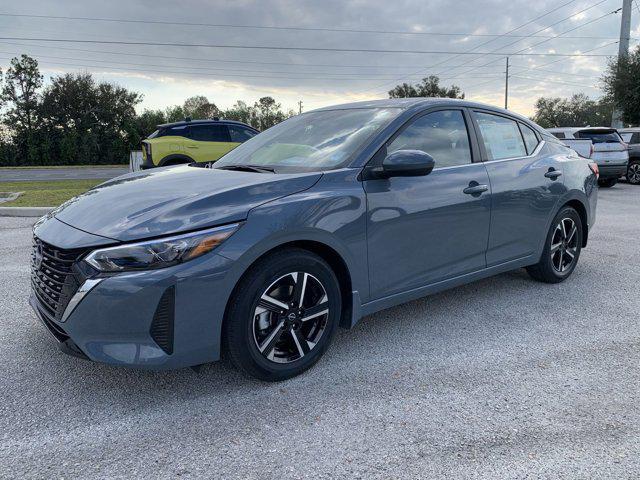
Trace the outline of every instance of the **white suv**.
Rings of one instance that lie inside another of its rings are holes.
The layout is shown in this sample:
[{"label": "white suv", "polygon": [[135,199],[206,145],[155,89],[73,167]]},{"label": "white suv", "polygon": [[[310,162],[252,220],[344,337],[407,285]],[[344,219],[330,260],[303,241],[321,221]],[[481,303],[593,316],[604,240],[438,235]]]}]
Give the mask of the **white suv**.
[{"label": "white suv", "polygon": [[573,127],[569,128],[551,128],[546,130],[560,140],[566,139],[570,140],[577,139],[590,140],[593,144],[593,149],[591,157],[598,165],[600,175],[599,185],[606,187],[610,187],[616,184],[618,179],[627,174],[627,167],[629,160],[628,146],[623,140],[616,129],[607,127]]}]

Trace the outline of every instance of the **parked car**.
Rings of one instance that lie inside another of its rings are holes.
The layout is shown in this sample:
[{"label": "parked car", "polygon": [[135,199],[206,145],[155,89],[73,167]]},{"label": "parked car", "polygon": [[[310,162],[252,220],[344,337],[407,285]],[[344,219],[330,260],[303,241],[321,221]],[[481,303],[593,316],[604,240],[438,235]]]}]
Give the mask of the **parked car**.
[{"label": "parked car", "polygon": [[640,128],[636,127],[637,128],[628,128],[619,130],[620,134],[623,139],[629,146],[629,162],[626,175],[627,181],[632,184],[636,185],[640,184]]},{"label": "parked car", "polygon": [[166,166],[198,162],[210,162],[215,161],[242,143],[260,133],[256,129],[243,123],[229,120],[195,120],[185,119],[185,121],[160,125],[149,137],[142,142],[142,149],[143,161],[141,167],[145,169],[161,166]]},{"label": "parked car", "polygon": [[627,168],[629,160],[628,147],[622,139],[616,129],[607,127],[583,127],[577,128],[574,127],[570,128],[551,128],[547,130],[560,140],[581,139],[587,139],[592,141],[593,145],[593,152],[590,158],[597,163],[600,173],[599,185],[603,187],[611,187],[615,185],[619,178],[627,174]]},{"label": "parked car", "polygon": [[34,226],[31,306],[65,351],[99,362],[147,368],[175,368],[215,361],[225,354],[239,369],[262,380],[281,380],[299,374],[313,365],[327,349],[339,325],[350,329],[364,316],[432,293],[524,266],[534,279],[553,284],[567,279],[575,269],[596,215],[598,168],[526,118],[487,105],[450,99],[393,99],[329,107],[295,116],[247,141],[208,168],[189,165],[131,173],[102,184],[56,209]]}]

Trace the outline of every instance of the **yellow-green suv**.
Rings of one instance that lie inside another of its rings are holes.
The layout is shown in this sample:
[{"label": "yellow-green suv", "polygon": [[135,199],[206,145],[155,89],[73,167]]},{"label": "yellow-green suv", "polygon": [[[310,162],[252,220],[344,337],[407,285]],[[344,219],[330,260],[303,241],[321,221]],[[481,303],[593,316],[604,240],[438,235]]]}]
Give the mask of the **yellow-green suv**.
[{"label": "yellow-green suv", "polygon": [[143,169],[187,163],[198,162],[214,162],[240,144],[258,134],[257,130],[243,123],[229,120],[210,119],[206,120],[193,120],[186,119],[185,121],[160,125],[149,137],[142,142],[143,161],[142,165]]}]

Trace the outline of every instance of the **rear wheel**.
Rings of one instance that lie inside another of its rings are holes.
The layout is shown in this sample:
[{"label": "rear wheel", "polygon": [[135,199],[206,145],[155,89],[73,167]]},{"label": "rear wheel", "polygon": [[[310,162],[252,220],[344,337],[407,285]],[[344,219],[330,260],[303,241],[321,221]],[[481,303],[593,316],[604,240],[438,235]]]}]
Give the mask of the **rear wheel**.
[{"label": "rear wheel", "polygon": [[607,179],[602,179],[598,181],[599,186],[601,187],[608,188],[612,187],[617,184],[618,179],[616,178],[605,178]]},{"label": "rear wheel", "polygon": [[236,288],[225,321],[224,339],[226,352],[235,366],[248,375],[267,381],[279,381],[298,375],[315,364],[327,349],[339,323],[341,312],[341,297],[338,281],[333,271],[322,258],[305,250],[292,248],[275,253],[261,260],[247,272]]},{"label": "rear wheel", "polygon": [[571,275],[577,264],[581,251],[583,234],[581,220],[576,210],[570,207],[565,207],[554,218],[547,236],[542,256],[538,264],[527,267],[527,271],[534,279],[548,283],[558,283],[563,281]]},{"label": "rear wheel", "polygon": [[628,165],[627,173],[626,175],[627,181],[631,184],[636,185],[640,185],[640,162],[634,161]]}]

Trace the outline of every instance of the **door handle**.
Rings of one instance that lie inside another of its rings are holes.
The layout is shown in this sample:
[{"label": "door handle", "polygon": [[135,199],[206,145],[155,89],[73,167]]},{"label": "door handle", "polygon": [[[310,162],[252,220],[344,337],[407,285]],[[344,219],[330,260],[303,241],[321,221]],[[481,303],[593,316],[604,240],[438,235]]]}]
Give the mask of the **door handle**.
[{"label": "door handle", "polygon": [[473,182],[470,182],[468,187],[466,187],[463,191],[464,194],[475,195],[473,196],[478,196],[489,189],[488,185],[482,184],[477,184],[479,183],[475,181],[471,181]]},{"label": "door handle", "polygon": [[196,149],[199,147],[196,145],[187,145],[187,148]]},{"label": "door handle", "polygon": [[562,172],[561,171],[551,168],[543,175],[547,178],[554,180],[561,176],[562,174]]}]

